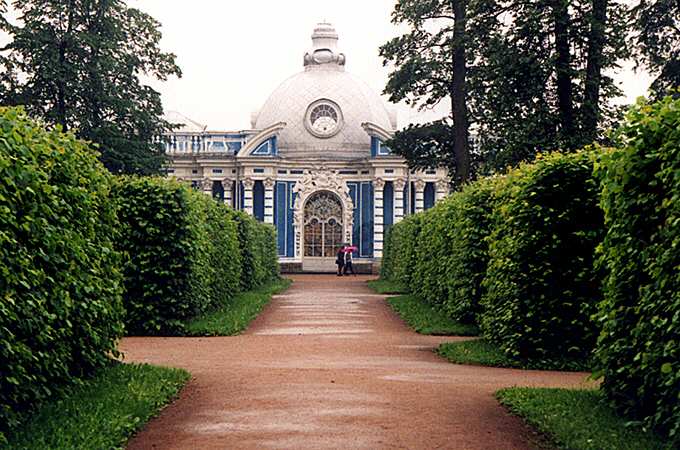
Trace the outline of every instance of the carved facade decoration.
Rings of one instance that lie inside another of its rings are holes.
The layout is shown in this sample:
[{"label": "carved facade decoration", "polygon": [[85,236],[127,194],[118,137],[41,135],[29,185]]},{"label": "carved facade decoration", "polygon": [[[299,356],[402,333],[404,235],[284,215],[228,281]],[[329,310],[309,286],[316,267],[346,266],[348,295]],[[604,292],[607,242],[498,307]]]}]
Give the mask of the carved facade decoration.
[{"label": "carved facade decoration", "polygon": [[382,194],[382,192],[384,189],[386,181],[381,178],[376,178],[373,182],[374,187],[376,191],[380,191]]},{"label": "carved facade decoration", "polygon": [[243,180],[243,185],[245,190],[251,190],[253,189],[256,181],[250,178],[246,178],[244,179]]},{"label": "carved facade decoration", "polygon": [[201,179],[200,186],[201,190],[212,193],[213,185],[213,180],[206,178],[202,180]]},{"label": "carved facade decoration", "polygon": [[275,188],[276,182],[274,179],[270,178],[266,178],[263,183],[264,183],[264,185],[265,189],[269,190],[273,190]]},{"label": "carved facade decoration", "polygon": [[436,184],[436,190],[439,195],[444,196],[448,195],[450,187],[450,184],[445,180],[439,180]]},{"label": "carved facade decoration", "polygon": [[407,183],[406,179],[402,178],[401,178],[394,180],[394,186],[395,192],[402,192],[405,188]]},{"label": "carved facade decoration", "polygon": [[296,195],[296,199],[294,205],[294,216],[295,250],[296,256],[300,256],[302,248],[302,235],[304,228],[304,212],[307,202],[314,194],[322,191],[326,191],[336,195],[342,206],[342,220],[344,241],[350,243],[352,238],[353,218],[353,213],[354,205],[349,193],[349,188],[346,183],[337,172],[327,170],[322,168],[318,170],[311,170],[305,173],[301,179],[297,181],[293,190]]}]

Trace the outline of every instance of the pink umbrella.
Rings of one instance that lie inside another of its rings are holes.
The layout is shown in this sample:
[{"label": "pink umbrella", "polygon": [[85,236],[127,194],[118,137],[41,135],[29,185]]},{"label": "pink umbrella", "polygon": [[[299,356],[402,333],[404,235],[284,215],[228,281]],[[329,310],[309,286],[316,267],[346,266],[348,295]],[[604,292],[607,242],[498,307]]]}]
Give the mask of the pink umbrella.
[{"label": "pink umbrella", "polygon": [[354,252],[358,251],[358,248],[355,246],[347,246],[344,248],[344,252],[346,253],[350,252]]}]

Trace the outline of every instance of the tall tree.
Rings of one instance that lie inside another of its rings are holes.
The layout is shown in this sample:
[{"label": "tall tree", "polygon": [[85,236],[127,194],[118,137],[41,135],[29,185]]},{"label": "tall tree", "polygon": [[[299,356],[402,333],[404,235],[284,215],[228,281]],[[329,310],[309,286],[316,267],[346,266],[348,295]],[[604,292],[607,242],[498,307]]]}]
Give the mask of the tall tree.
[{"label": "tall tree", "polygon": [[498,169],[532,157],[537,151],[572,150],[605,137],[604,131],[620,112],[611,100],[621,93],[606,72],[618,67],[618,63],[629,55],[625,40],[627,22],[625,5],[615,0],[539,0],[532,2],[499,0],[497,7],[506,9],[509,13],[503,24],[496,28],[482,47],[478,75],[472,83],[481,100],[477,129],[481,150],[490,169]]},{"label": "tall tree", "polygon": [[[466,55],[467,29],[467,0],[398,0],[392,15],[392,22],[399,25],[404,24],[410,28],[409,32],[388,42],[380,48],[380,54],[384,59],[384,64],[394,64],[394,69],[390,74],[385,91],[393,102],[405,101],[422,109],[433,107],[445,100],[451,101],[451,113],[449,117],[438,122],[412,127],[398,133],[390,144],[395,152],[408,158],[412,167],[420,168],[444,165],[449,168],[455,181],[459,185],[470,179],[470,161],[467,80],[468,61]],[[414,139],[420,142],[428,142],[433,145],[422,154],[412,152]]]},{"label": "tall tree", "polygon": [[587,45],[586,68],[582,117],[582,133],[584,141],[595,141],[598,137],[598,127],[600,120],[600,89],[602,81],[602,70],[605,63],[603,56],[607,37],[606,33],[608,0],[592,0],[592,10],[590,20],[589,36]]},{"label": "tall tree", "polygon": [[140,81],[140,75],[148,75],[164,81],[171,75],[182,76],[173,56],[158,49],[161,36],[159,23],[147,14],[127,6],[123,0],[15,0],[11,6],[20,14],[18,25],[5,21],[0,23],[0,28],[10,34],[13,41],[0,51],[3,57],[0,61],[8,75],[1,79],[4,88],[0,92],[2,104],[23,104],[31,114],[41,117],[48,123],[57,125],[99,145],[102,161],[113,173],[157,173],[164,163],[163,148],[156,138],[171,128],[164,120],[160,94]]},{"label": "tall tree", "polygon": [[651,88],[656,97],[662,97],[671,89],[680,87],[680,2],[676,0],[658,0],[654,1],[642,0],[637,3],[632,10],[635,27],[634,39],[635,49],[635,54],[638,64],[646,68],[656,77]]}]

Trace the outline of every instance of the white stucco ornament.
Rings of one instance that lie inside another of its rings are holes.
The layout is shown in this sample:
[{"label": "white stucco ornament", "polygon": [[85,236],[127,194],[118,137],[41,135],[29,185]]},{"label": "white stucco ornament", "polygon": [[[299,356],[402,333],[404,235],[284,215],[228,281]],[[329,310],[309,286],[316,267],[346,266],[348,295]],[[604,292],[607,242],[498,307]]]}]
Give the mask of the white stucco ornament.
[{"label": "white stucco ornament", "polygon": [[305,173],[301,179],[296,182],[293,191],[296,195],[296,199],[294,205],[294,212],[295,248],[296,256],[300,256],[302,247],[301,237],[304,224],[304,209],[307,202],[312,195],[318,192],[329,192],[335,195],[341,203],[343,208],[343,234],[345,242],[351,243],[353,224],[353,213],[354,205],[349,192],[349,188],[337,171],[331,171],[324,167],[321,167],[315,170],[310,170]]}]

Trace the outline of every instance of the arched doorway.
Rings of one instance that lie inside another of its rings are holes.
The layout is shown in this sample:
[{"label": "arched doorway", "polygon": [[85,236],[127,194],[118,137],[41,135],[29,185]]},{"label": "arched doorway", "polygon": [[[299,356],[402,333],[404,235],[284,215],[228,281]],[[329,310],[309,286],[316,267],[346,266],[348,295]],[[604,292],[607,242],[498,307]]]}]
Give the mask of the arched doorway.
[{"label": "arched doorway", "polygon": [[305,270],[324,271],[333,271],[337,252],[344,242],[343,206],[341,200],[334,194],[328,191],[319,191],[310,196],[304,206],[303,237],[303,254]]}]

